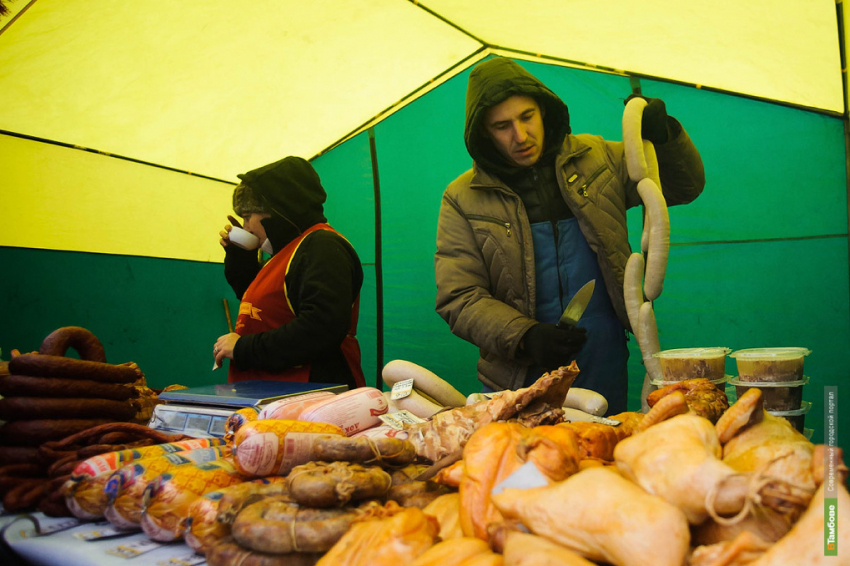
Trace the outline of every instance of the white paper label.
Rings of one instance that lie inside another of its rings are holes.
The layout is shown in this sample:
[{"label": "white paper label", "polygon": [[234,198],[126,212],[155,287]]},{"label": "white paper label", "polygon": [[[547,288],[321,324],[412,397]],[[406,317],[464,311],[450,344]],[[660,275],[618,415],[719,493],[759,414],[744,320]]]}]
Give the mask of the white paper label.
[{"label": "white paper label", "polygon": [[192,553],[187,555],[172,558],[168,560],[162,560],[157,562],[157,566],[193,566],[206,562],[205,556]]},{"label": "white paper label", "polygon": [[46,517],[38,521],[39,536],[43,536],[62,531],[78,526],[83,522],[79,519],[71,517],[54,518]]},{"label": "white paper label", "polygon": [[392,388],[390,396],[391,400],[395,400],[404,398],[410,395],[413,389],[414,381],[413,378],[397,382]]},{"label": "white paper label", "polygon": [[491,490],[491,495],[496,495],[500,493],[505,489],[510,488],[526,489],[545,486],[549,484],[548,480],[537,468],[531,461],[527,462],[497,485]]},{"label": "white paper label", "polygon": [[106,551],[107,554],[124,558],[133,558],[140,555],[163,546],[163,544],[149,539],[143,539],[138,541],[124,545],[122,545]]},{"label": "white paper label", "polygon": [[80,540],[91,541],[118,536],[124,536],[128,534],[128,530],[121,530],[111,527],[103,527],[105,528],[78,533],[74,533],[74,537]]},{"label": "white paper label", "polygon": [[397,412],[378,416],[382,422],[397,430],[404,430],[404,424],[414,424],[426,422],[425,420],[406,410],[402,410]]}]

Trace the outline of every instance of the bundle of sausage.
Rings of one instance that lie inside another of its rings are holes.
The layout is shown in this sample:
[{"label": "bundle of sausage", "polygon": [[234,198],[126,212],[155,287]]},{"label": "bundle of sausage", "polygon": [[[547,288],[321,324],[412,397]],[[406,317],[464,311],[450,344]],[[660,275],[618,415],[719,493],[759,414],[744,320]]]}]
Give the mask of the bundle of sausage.
[{"label": "bundle of sausage", "polygon": [[[57,441],[49,441],[34,449],[36,453],[29,462],[13,463],[0,467],[0,493],[5,510],[15,512],[35,508],[50,516],[69,516],[71,512],[66,504],[63,487],[72,478],[72,473],[84,459],[113,450],[134,451],[149,445],[175,441],[187,438],[182,435],[168,435],[134,423],[109,423],[95,426]],[[8,450],[30,450],[30,448],[9,447]]]},{"label": "bundle of sausage", "polygon": [[[9,375],[0,376],[0,420],[7,421],[0,429],[0,447],[36,447],[47,441],[57,440],[100,424],[133,421],[140,409],[137,399],[146,388],[143,374],[135,363],[116,365],[107,363],[102,343],[89,331],[80,327],[63,327],[53,332],[44,339],[38,352],[15,355],[9,363]],[[0,451],[0,464],[13,463],[11,459],[28,452],[34,456],[35,451]],[[76,350],[81,359],[64,356],[69,348]]]}]

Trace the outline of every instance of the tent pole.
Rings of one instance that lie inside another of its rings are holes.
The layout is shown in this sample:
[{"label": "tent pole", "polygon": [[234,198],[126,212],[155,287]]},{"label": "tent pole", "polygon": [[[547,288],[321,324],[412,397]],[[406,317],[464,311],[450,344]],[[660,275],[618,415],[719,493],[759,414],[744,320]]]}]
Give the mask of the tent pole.
[{"label": "tent pole", "polygon": [[[844,104],[844,109],[842,119],[844,128],[845,156],[845,175],[847,202],[847,211],[848,225],[850,228],[850,116],[848,116],[848,92],[846,51],[843,6],[842,0],[836,0],[836,16],[838,28],[838,36],[843,92]],[[848,231],[848,248],[850,251],[850,231]],[[850,254],[848,254],[848,271],[850,271]]]},{"label": "tent pole", "polygon": [[374,197],[375,235],[375,265],[376,287],[376,389],[383,390],[382,369],[384,365],[383,360],[383,292],[382,269],[382,258],[381,201],[378,165],[374,127],[369,127],[368,132],[372,172]]}]

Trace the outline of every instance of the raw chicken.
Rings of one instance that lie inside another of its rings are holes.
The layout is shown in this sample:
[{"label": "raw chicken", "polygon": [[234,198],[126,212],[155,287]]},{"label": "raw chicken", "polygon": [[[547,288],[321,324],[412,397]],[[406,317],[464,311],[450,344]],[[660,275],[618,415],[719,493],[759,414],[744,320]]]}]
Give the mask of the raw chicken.
[{"label": "raw chicken", "polygon": [[414,444],[417,455],[435,462],[452,455],[459,457],[459,453],[475,430],[491,422],[508,420],[527,408],[538,416],[547,407],[561,410],[567,391],[580,372],[574,361],[570,365],[541,376],[532,386],[514,391],[503,391],[489,401],[484,401],[438,413],[426,422],[406,425],[405,429],[409,434],[409,441]]},{"label": "raw chicken", "polygon": [[579,554],[591,561],[605,562],[618,566],[682,566],[689,549],[690,536],[687,520],[682,511],[658,497],[648,494],[639,487],[607,468],[590,468],[549,486],[529,489],[507,489],[491,499],[506,519],[520,521],[528,530]]},{"label": "raw chicken", "polygon": [[707,418],[714,424],[729,407],[729,403],[725,391],[718,388],[707,379],[701,378],[683,380],[652,392],[647,397],[648,407],[653,407],[660,399],[680,390],[684,395],[687,406],[692,413]]}]

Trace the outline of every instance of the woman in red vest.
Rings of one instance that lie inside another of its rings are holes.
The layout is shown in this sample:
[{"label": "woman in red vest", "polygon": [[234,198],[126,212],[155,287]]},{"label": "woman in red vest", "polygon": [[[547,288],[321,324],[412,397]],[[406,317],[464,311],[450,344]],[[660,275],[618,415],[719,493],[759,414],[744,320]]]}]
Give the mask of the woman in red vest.
[{"label": "woman in red vest", "polygon": [[[233,193],[233,209],[242,219],[244,229],[254,234],[271,258],[261,266],[257,251],[242,249],[229,241],[230,224],[221,234],[221,243],[225,250],[225,277],[241,301],[235,331],[218,338],[213,349],[216,363],[230,357],[229,383],[251,379],[348,384],[350,388],[364,386],[356,330],[363,273],[360,261],[352,245],[328,224],[323,212],[326,195],[318,175],[308,161],[298,157],[287,157],[279,161],[237,176],[242,180]],[[233,217],[229,217],[232,224],[240,225]]]}]

